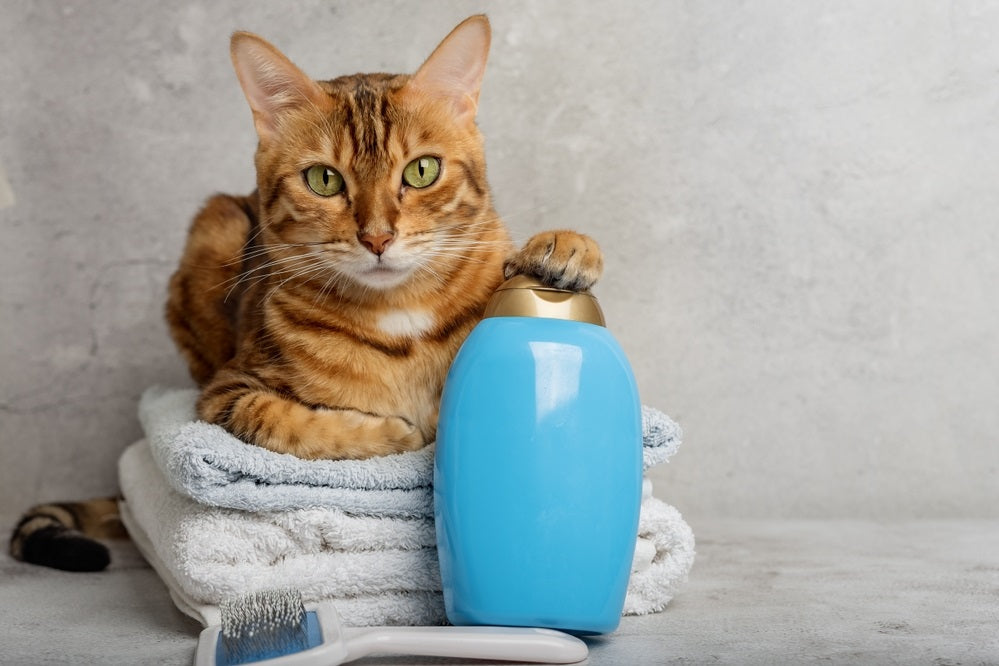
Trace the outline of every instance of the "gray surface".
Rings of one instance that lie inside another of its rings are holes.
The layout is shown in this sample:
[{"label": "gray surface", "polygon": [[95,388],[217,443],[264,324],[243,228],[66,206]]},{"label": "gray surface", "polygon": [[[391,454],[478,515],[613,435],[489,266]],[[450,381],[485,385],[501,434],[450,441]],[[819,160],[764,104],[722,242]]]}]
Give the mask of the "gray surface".
[{"label": "gray surface", "polygon": [[[609,637],[591,640],[590,664],[630,666],[649,664],[764,664],[785,663],[975,665],[999,663],[999,521],[908,522],[895,524],[835,521],[713,522],[693,525],[699,535],[698,556],[690,580],[663,614],[624,619],[618,632]],[[0,664],[83,664],[190,664],[198,627],[173,608],[163,586],[130,548],[121,547],[114,570],[101,574],[70,574],[35,568],[0,558],[0,595],[5,611],[0,630]],[[360,664],[460,663],[401,657],[368,659]]]},{"label": "gray surface", "polygon": [[163,291],[192,213],[209,193],[252,188],[253,126],[228,60],[228,33],[239,27],[261,32],[316,77],[366,70],[412,70],[459,19],[486,8],[495,32],[480,114],[498,207],[521,239],[539,228],[574,227],[595,235],[607,252],[607,275],[598,290],[609,320],[635,365],[645,402],[667,411],[686,428],[686,446],[671,466],[655,472],[657,488],[688,517],[999,517],[999,335],[999,308],[994,308],[999,258],[999,125],[996,121],[999,3],[762,0],[758,2],[605,2],[360,2],[301,0],[293,4],[229,0],[173,3],[41,0],[3,3],[0,22],[0,160],[9,188],[0,188],[0,300],[0,507],[14,511],[34,501],[110,492],[117,454],[139,435],[134,403],[149,383],[182,383],[186,375],[161,323]]}]

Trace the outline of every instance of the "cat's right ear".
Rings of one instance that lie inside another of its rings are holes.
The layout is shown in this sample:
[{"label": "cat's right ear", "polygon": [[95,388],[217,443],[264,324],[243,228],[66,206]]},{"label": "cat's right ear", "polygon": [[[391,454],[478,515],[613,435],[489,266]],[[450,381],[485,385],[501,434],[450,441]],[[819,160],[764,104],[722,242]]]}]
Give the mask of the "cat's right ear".
[{"label": "cat's right ear", "polygon": [[409,87],[438,98],[448,100],[457,117],[463,120],[474,120],[491,40],[490,24],[485,15],[476,15],[464,20],[443,40],[411,79]]},{"label": "cat's right ear", "polygon": [[317,103],[324,95],[322,89],[270,43],[255,34],[244,32],[235,32],[231,40],[231,56],[237,77],[251,108],[257,133],[262,142],[276,134],[281,114],[292,108]]}]

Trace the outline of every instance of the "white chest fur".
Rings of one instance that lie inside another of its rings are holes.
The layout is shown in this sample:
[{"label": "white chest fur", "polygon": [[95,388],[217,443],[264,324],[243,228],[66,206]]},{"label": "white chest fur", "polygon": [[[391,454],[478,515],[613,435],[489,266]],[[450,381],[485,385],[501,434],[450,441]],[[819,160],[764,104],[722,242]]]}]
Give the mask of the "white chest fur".
[{"label": "white chest fur", "polygon": [[420,309],[401,309],[389,311],[381,315],[377,321],[378,328],[387,334],[399,337],[417,337],[430,330],[435,324],[433,316],[427,311]]}]

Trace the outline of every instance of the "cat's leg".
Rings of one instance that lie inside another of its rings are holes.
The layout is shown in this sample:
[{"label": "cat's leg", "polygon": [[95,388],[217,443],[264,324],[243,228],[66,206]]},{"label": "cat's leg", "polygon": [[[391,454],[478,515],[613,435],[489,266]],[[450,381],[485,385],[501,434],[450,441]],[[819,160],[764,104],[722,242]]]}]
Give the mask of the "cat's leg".
[{"label": "cat's leg", "polygon": [[251,218],[256,204],[255,197],[236,197],[217,195],[210,199],[193,220],[180,263],[169,283],[166,317],[171,335],[188,364],[191,375],[199,385],[204,385],[220,367],[233,357],[235,350],[235,335],[232,315],[239,300],[239,284],[243,250],[252,226]]},{"label": "cat's leg", "polygon": [[422,435],[412,423],[401,417],[376,415],[352,409],[339,409],[308,405],[270,390],[255,378],[230,367],[223,367],[203,389],[197,405],[198,414],[201,419],[221,426],[245,441],[279,453],[288,453],[304,459],[357,459],[419,449],[425,445]]},{"label": "cat's leg", "polygon": [[598,244],[589,236],[568,230],[560,230],[539,233],[531,238],[523,248],[507,260],[504,266],[505,277],[509,278],[519,274],[529,275],[552,287],[577,291],[588,290],[600,277],[603,270],[603,256]]}]

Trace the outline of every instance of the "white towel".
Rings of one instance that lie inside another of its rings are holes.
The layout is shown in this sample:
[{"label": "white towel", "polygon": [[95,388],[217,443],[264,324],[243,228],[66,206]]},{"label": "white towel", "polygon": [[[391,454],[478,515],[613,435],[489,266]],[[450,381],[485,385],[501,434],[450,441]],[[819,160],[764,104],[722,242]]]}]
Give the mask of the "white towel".
[{"label": "white towel", "polygon": [[[348,618],[351,626],[396,626],[403,625],[426,626],[437,624],[444,613],[442,596],[436,592],[399,592],[365,595],[334,599],[339,614],[344,618]],[[151,540],[132,513],[128,501],[120,501],[121,517],[135,545],[161,578],[177,608],[205,626],[218,625],[221,621],[219,604],[201,601],[189,594],[179,582],[177,577],[159,555]]]},{"label": "white towel", "polygon": [[[445,621],[432,520],[425,518],[352,516],[337,509],[313,508],[266,512],[249,512],[200,504],[170,488],[144,440],[126,449],[119,462],[120,485],[124,498],[122,515],[135,542],[165,581],[178,608],[205,624],[218,621],[217,605],[223,598],[265,588],[288,587],[300,590],[307,601],[333,599],[347,623],[358,626],[382,624],[434,625]],[[647,485],[642,505],[637,554],[625,608],[627,615],[661,611],[687,574],[693,559],[693,535],[675,510],[653,497]]]},{"label": "white towel", "polygon": [[643,484],[643,494],[637,547],[624,608],[624,615],[641,615],[663,611],[682,583],[686,581],[695,557],[695,539],[692,531],[677,509],[652,496],[652,484],[647,478]]},{"label": "white towel", "polygon": [[[153,455],[175,490],[205,504],[252,511],[290,510],[305,507],[336,507],[350,514],[385,516],[433,516],[433,445],[417,451],[360,460],[305,460],[245,444],[220,427],[196,420],[195,407],[197,391],[154,387],[147,390],[140,401],[139,416]],[[643,406],[643,455],[645,468],[664,462],[678,447],[681,435],[679,426],[659,410]]]}]

